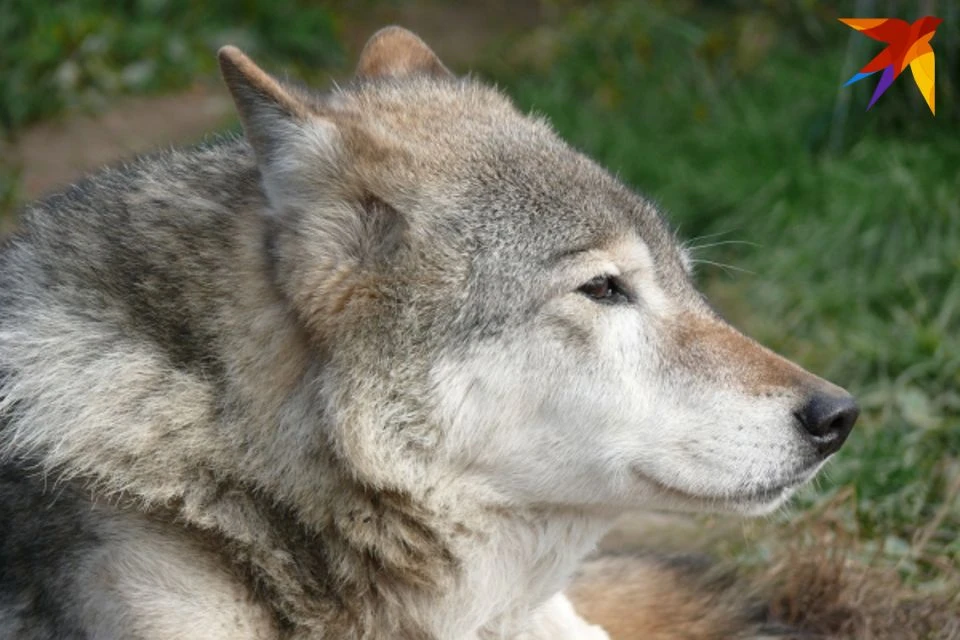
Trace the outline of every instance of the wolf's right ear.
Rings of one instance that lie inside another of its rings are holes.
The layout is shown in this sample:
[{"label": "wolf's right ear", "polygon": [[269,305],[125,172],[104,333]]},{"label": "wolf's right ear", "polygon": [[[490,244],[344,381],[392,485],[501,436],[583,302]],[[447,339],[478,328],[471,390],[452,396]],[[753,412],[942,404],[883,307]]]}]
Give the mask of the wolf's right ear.
[{"label": "wolf's right ear", "polygon": [[310,118],[311,110],[304,100],[264,71],[236,47],[228,45],[219,49],[218,56],[221,73],[236,105],[247,138],[261,163],[268,162],[277,155],[278,147],[303,133],[304,127]]}]

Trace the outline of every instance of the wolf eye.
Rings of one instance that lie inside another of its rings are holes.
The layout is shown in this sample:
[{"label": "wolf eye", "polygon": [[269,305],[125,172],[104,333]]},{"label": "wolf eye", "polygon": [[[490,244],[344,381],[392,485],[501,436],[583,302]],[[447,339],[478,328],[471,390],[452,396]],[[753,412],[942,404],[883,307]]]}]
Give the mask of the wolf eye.
[{"label": "wolf eye", "polygon": [[578,291],[594,301],[610,304],[629,302],[630,298],[626,290],[619,280],[613,276],[597,276],[579,287]]}]

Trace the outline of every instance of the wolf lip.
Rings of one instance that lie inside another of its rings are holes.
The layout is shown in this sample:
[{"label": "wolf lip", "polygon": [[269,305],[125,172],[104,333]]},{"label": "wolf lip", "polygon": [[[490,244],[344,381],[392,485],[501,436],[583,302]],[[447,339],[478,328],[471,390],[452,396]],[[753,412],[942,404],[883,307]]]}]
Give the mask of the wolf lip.
[{"label": "wolf lip", "polygon": [[816,472],[816,468],[811,472],[801,473],[785,481],[781,481],[754,489],[737,491],[724,494],[718,493],[713,494],[695,493],[665,483],[635,468],[633,473],[646,483],[650,484],[666,494],[688,500],[712,501],[720,501],[732,505],[761,505],[774,502],[783,497],[785,493],[793,490],[805,483]]},{"label": "wolf lip", "polygon": [[793,483],[779,484],[753,491],[736,497],[737,500],[751,502],[765,502],[780,497],[786,491],[800,484],[798,481]]},{"label": "wolf lip", "polygon": [[635,476],[648,484],[652,485],[665,494],[688,500],[714,501],[718,500],[729,503],[745,503],[768,502],[780,496],[785,491],[800,484],[802,480],[798,478],[791,482],[777,484],[747,492],[723,494],[718,493],[714,494],[695,493],[671,485],[661,481],[637,469],[633,469]]},{"label": "wolf lip", "polygon": [[820,465],[816,465],[813,470],[799,474],[789,480],[778,482],[762,488],[756,489],[748,493],[743,494],[737,499],[749,502],[766,502],[782,496],[784,492],[791,491],[799,487],[808,481],[816,472]]}]

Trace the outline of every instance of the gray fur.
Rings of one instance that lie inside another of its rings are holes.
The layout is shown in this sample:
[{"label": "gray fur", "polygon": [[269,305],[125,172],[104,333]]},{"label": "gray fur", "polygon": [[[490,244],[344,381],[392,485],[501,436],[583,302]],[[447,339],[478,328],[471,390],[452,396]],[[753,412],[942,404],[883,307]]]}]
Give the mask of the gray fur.
[{"label": "gray fur", "polygon": [[[0,252],[0,449],[4,458],[2,563],[0,627],[11,638],[390,638],[511,637],[525,629],[525,616],[556,592],[613,517],[612,505],[522,503],[476,478],[476,468],[461,461],[441,416],[433,374],[439,362],[470,358],[471,345],[494,344],[539,322],[586,363],[595,338],[569,317],[538,311],[557,292],[551,269],[557,262],[632,234],[642,237],[662,290],[710,323],[718,323],[689,282],[680,249],[654,208],[557,138],[545,122],[519,114],[503,95],[475,80],[453,78],[428,51],[404,35],[395,47],[417,55],[386,57],[382,41],[369,52],[357,83],[321,97],[280,86],[235,52],[222,53],[223,71],[244,119],[246,139],[221,139],[190,150],[165,152],[101,172],[25,209],[20,230]],[[469,585],[492,585],[516,562],[516,596],[502,604]],[[193,599],[212,598],[222,616],[190,622]],[[777,361],[795,388],[819,384],[809,374]],[[738,364],[716,367],[716,379],[736,378]],[[134,585],[117,595],[115,583]]]}]

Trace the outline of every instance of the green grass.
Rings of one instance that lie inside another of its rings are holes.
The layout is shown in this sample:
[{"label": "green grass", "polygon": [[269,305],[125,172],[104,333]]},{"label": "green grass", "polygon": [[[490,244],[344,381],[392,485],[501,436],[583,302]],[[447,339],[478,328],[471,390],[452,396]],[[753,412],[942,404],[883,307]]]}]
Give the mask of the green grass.
[{"label": "green grass", "polygon": [[[292,71],[297,77],[313,79],[344,62],[339,39],[339,21],[330,7],[306,0],[258,0],[194,2],[190,0],[73,0],[52,3],[29,0],[4,0],[0,2],[0,130],[0,150],[30,124],[73,111],[97,111],[107,107],[121,95],[161,93],[181,89],[199,80],[215,77],[215,49],[228,42],[238,44],[268,66]],[[0,153],[0,234],[12,227],[12,212],[19,203],[19,169],[6,153]]]},{"label": "green grass", "polygon": [[213,0],[201,3],[188,0],[79,0],[51,3],[28,0],[6,0],[0,4],[0,91],[0,133],[12,134],[33,121],[54,116],[68,108],[98,108],[118,94],[166,91],[180,87],[214,71],[216,47],[230,40],[269,60],[305,70],[325,68],[342,61],[335,18],[329,9],[308,0],[278,0],[274,2]]},{"label": "green grass", "polygon": [[[658,202],[704,260],[731,264],[745,272],[701,265],[701,283],[733,322],[765,343],[857,393],[865,410],[860,424],[815,491],[805,492],[799,504],[809,508],[849,493],[837,523],[857,536],[865,553],[894,563],[910,581],[925,582],[958,575],[960,548],[960,312],[960,138],[950,132],[959,105],[941,100],[936,121],[907,86],[885,96],[870,113],[863,113],[871,87],[843,90],[847,33],[811,35],[782,27],[770,13],[730,14],[688,13],[649,5],[616,3],[577,11],[553,27],[540,29],[519,42],[505,43],[486,71],[525,107],[548,114],[560,133]],[[873,56],[869,44],[853,63]]]}]

